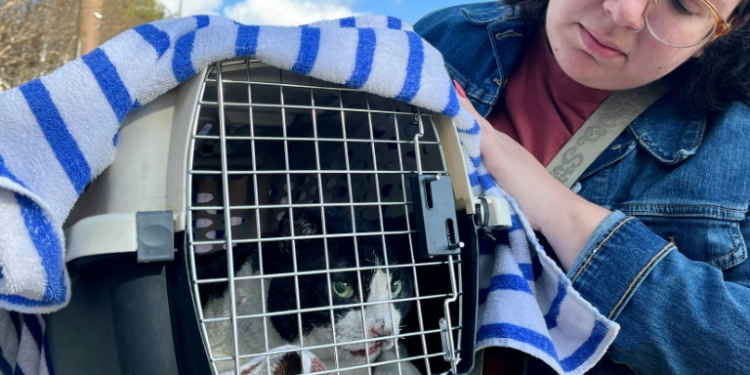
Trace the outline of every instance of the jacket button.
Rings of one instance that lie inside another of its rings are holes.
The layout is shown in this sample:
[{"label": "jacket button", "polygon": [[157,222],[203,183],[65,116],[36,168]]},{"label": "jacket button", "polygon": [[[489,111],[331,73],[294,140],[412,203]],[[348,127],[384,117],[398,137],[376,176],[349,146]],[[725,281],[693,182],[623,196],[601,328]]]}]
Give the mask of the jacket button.
[{"label": "jacket button", "polygon": [[496,33],[495,36],[496,40],[499,40],[503,38],[503,34],[501,33]]},{"label": "jacket button", "polygon": [[575,182],[573,186],[571,187],[571,191],[576,194],[580,192],[582,188],[582,185],[579,181]]}]

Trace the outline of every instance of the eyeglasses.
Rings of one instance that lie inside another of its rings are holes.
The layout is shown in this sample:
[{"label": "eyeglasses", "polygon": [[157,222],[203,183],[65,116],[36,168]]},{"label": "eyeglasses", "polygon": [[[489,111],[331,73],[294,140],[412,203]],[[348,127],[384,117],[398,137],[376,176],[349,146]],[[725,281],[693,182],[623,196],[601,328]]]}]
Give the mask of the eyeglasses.
[{"label": "eyeglasses", "polygon": [[707,41],[711,41],[728,33],[731,26],[720,16],[715,6],[707,0],[654,0],[649,2],[646,12],[645,23],[652,35],[658,40],[672,47],[681,48],[691,47]]}]

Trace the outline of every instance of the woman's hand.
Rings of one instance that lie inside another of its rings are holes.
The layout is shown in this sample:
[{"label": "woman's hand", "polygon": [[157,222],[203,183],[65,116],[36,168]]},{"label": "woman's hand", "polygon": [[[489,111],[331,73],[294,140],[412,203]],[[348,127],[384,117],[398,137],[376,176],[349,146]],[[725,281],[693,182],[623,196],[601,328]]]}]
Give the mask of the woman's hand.
[{"label": "woman's hand", "polygon": [[474,115],[481,127],[481,153],[486,167],[499,186],[515,199],[534,230],[541,232],[549,241],[565,269],[569,269],[596,228],[611,212],[587,201],[571,191],[549,174],[536,158],[515,141],[506,135],[497,131],[482,117],[476,112],[460,86],[456,83],[461,106]]}]

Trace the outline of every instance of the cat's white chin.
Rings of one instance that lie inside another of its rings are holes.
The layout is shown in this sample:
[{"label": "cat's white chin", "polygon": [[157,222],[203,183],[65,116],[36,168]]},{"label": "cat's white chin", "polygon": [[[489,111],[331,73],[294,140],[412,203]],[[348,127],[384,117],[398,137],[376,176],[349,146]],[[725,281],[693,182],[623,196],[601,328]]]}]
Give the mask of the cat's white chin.
[{"label": "cat's white chin", "polygon": [[[366,354],[366,353],[365,349],[361,349],[359,350],[349,350],[349,352],[353,357],[358,358],[365,358]],[[368,351],[367,354],[370,358],[374,358],[380,351],[380,350],[379,346],[371,346]]]}]

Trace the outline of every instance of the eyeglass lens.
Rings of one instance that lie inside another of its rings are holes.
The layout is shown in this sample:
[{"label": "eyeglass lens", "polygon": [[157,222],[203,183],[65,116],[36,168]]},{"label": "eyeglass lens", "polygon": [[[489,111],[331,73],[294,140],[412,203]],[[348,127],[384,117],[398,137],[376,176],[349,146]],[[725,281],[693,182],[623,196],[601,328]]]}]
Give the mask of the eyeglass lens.
[{"label": "eyeglass lens", "polygon": [[710,8],[703,2],[699,0],[656,0],[651,2],[646,13],[646,20],[648,28],[656,38],[666,44],[677,47],[685,47],[697,45],[707,39],[712,33],[716,25],[716,20]]}]

